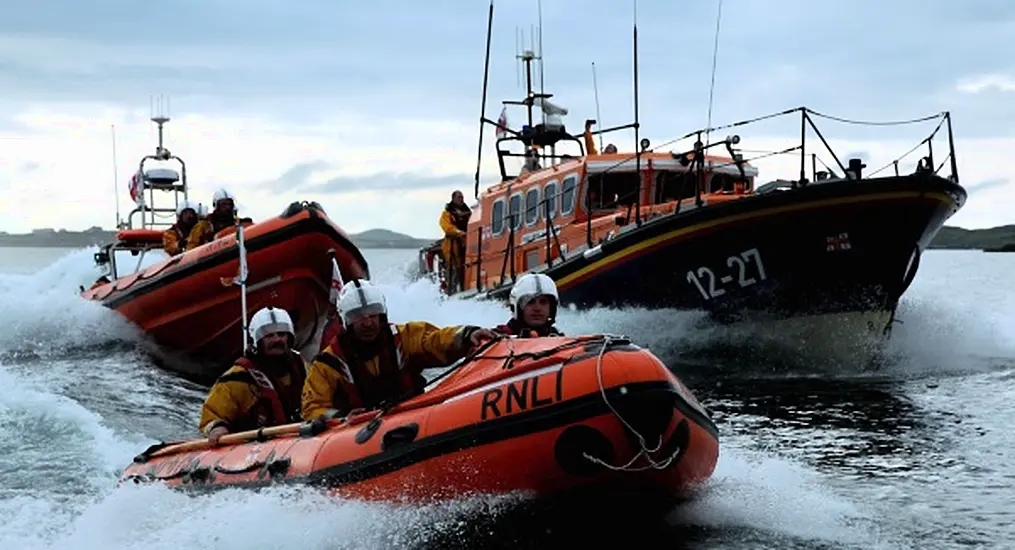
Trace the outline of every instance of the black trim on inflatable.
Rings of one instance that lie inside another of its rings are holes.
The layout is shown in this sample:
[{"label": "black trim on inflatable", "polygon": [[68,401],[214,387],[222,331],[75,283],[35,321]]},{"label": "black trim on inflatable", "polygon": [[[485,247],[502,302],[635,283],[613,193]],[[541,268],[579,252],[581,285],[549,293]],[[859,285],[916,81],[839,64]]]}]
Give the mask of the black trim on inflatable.
[{"label": "black trim on inflatable", "polygon": [[[430,459],[476,447],[579,423],[611,412],[598,391],[564,402],[460,428],[414,441],[408,441],[377,454],[297,477],[280,479],[272,482],[258,481],[234,483],[206,484],[202,481],[181,484],[178,488],[197,491],[211,491],[236,487],[255,488],[273,483],[302,484],[336,487],[381,476]],[[718,441],[718,430],[713,421],[686,402],[667,381],[655,381],[628,384],[623,386],[625,393],[621,394],[621,387],[614,387],[607,390],[608,399],[615,400],[626,394],[627,400],[635,396],[655,396],[662,393],[672,398],[673,405],[687,420],[696,424]],[[143,473],[125,477],[142,482],[149,476]],[[675,433],[678,442],[685,436]]]},{"label": "black trim on inflatable", "polygon": [[[157,290],[193,275],[232,261],[237,261],[237,246],[233,245],[181,267],[164,270],[156,276],[135,283],[123,291],[115,291],[100,301],[103,306],[114,309],[138,297]],[[265,249],[302,235],[314,233],[320,233],[336,242],[361,264],[369,279],[369,266],[361,251],[348,239],[336,230],[330,222],[313,208],[307,208],[310,217],[266,234],[250,238],[245,241],[245,247],[248,253]],[[302,205],[293,215],[304,209]],[[293,208],[292,204],[285,212]]]}]

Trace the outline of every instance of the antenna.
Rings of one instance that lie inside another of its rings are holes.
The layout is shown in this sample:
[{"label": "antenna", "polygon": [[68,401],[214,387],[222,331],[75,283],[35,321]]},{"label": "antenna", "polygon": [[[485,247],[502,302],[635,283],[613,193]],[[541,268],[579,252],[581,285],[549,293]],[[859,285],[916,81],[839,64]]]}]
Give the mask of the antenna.
[{"label": "antenna", "polygon": [[[595,63],[592,61],[592,70],[596,109],[597,125],[602,129],[602,120],[600,112],[600,107],[596,74]],[[599,150],[603,151],[603,141],[602,132],[599,135]]]},{"label": "antenna", "polygon": [[112,156],[114,187],[114,194],[116,206],[116,229],[119,229],[121,221],[120,216],[119,191],[118,174],[116,152],[116,144],[115,123],[111,127]]},{"label": "antenna", "polygon": [[492,26],[494,7],[493,0],[490,0],[488,22],[484,71],[481,111],[479,123],[479,134],[477,160],[477,166],[475,174],[474,196],[478,199],[479,191],[480,170],[482,155],[483,131],[483,124],[485,116],[485,110],[487,95],[489,66],[492,32]]},{"label": "antenna", "polygon": [[[158,137],[158,144],[156,150],[156,156],[164,160],[165,151],[164,146],[164,124],[170,121],[168,114],[169,99],[160,95],[158,99],[157,109],[149,119],[157,125]],[[165,109],[162,108],[164,104]]]},{"label": "antenna", "polygon": [[639,130],[640,126],[639,121],[638,96],[638,51],[637,47],[638,43],[637,36],[637,0],[633,0],[634,11],[633,18],[633,57],[634,79],[634,121],[636,156],[636,173],[639,181],[638,190],[638,195],[636,199],[636,225],[641,226],[640,209],[640,204],[642,197],[642,182],[640,166],[641,154],[641,145],[639,137]]},{"label": "antenna", "polygon": [[[544,63],[543,52],[542,29],[542,23],[541,0],[537,0],[537,6],[538,14],[537,18],[538,24],[537,28],[538,36],[538,52],[539,68],[540,90],[540,95],[545,97],[544,76]],[[546,113],[544,109],[541,109],[542,115],[542,123],[546,125]]]},{"label": "antenna", "polygon": [[711,82],[709,92],[709,99],[707,120],[706,129],[706,147],[709,143],[709,139],[711,128],[711,121],[713,102],[713,95],[715,83],[716,66],[720,24],[721,16],[722,0],[719,0],[715,34],[711,75]]}]

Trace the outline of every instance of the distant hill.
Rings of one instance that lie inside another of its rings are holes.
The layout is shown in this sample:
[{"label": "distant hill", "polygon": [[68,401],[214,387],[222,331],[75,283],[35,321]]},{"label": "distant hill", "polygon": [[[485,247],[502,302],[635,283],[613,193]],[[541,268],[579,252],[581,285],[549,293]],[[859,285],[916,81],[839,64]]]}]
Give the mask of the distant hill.
[{"label": "distant hill", "polygon": [[371,229],[360,233],[348,235],[357,247],[362,248],[381,248],[404,249],[406,248],[417,249],[432,243],[435,239],[422,239],[403,234],[385,229]]},{"label": "distant hill", "polygon": [[[0,231],[0,247],[59,247],[76,248],[107,243],[114,239],[115,232],[96,227],[80,232],[49,229],[37,229],[28,234],[10,234]],[[971,230],[957,227],[946,226],[942,228],[929,247],[933,249],[998,249],[1015,247],[1015,224],[991,228]],[[350,235],[351,240],[358,247],[366,249],[418,249],[431,243],[437,239],[418,238],[385,229],[378,228]]]},{"label": "distant hill", "polygon": [[[0,231],[0,247],[54,247],[81,248],[94,245],[101,245],[112,241],[115,237],[115,231],[93,227],[82,232],[59,230],[47,228],[34,230],[27,234],[11,234]],[[372,229],[356,234],[348,234],[358,248],[417,249],[432,243],[434,239],[421,239],[384,229]]]},{"label": "distant hill", "polygon": [[957,227],[943,226],[929,247],[933,249],[999,249],[1006,246],[1010,247],[1015,244],[1015,224],[991,228],[971,230]]}]

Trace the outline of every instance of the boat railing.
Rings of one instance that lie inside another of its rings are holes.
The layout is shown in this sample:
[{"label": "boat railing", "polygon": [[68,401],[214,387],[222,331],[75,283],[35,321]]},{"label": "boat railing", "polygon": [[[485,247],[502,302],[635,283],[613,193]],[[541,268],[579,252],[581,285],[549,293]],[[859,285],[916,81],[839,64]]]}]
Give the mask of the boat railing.
[{"label": "boat railing", "polygon": [[[799,173],[797,179],[786,179],[793,188],[803,187],[812,182],[831,180],[859,180],[872,177],[894,166],[895,176],[901,175],[899,163],[925,145],[927,154],[916,163],[915,173],[939,174],[948,164],[949,170],[948,179],[958,184],[959,179],[950,111],[944,111],[931,115],[905,120],[883,121],[868,121],[848,119],[821,113],[806,107],[799,107],[715,127],[696,130],[663,144],[659,147],[690,138],[695,138],[699,144],[704,133],[707,142],[709,134],[717,131],[741,127],[776,118],[800,114],[800,138],[795,146],[776,151],[750,151],[761,154],[744,162],[748,162],[769,156],[799,153]],[[931,132],[906,152],[882,166],[865,174],[863,170],[866,166],[861,158],[851,158],[844,164],[815,122],[816,117],[854,126],[889,127],[920,124],[938,121]],[[818,153],[810,151],[814,144],[808,142],[808,128],[812,131],[828,154],[835,168],[829,166]],[[946,133],[946,155],[938,162],[935,158],[934,141],[943,128]],[[738,149],[738,154],[746,153],[748,149]],[[693,156],[694,148],[684,155]],[[808,178],[808,161],[810,161],[810,178]],[[819,162],[825,170],[818,170]]]}]

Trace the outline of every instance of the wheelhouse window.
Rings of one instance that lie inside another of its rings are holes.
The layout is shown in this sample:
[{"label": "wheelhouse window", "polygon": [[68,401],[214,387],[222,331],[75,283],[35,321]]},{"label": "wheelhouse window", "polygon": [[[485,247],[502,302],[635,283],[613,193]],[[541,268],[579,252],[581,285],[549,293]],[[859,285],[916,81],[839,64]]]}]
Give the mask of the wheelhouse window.
[{"label": "wheelhouse window", "polygon": [[517,230],[521,227],[522,220],[520,215],[521,213],[521,193],[510,196],[508,210],[509,222],[513,228]]},{"label": "wheelhouse window", "polygon": [[[547,204],[547,205],[542,208],[548,208],[549,212],[548,215],[548,219],[552,220],[556,218],[557,198],[557,191],[558,185],[556,181],[552,181],[546,185],[544,192],[544,198]],[[546,216],[546,210],[543,210],[543,215]]]},{"label": "wheelhouse window", "polygon": [[589,175],[586,199],[592,211],[601,210],[615,210],[617,207],[635,203],[637,199],[639,188],[639,175],[635,172],[608,171]]},{"label": "wheelhouse window", "polygon": [[660,204],[672,201],[694,198],[696,193],[696,185],[699,180],[697,175],[691,173],[679,171],[660,171],[655,178],[655,203]]},{"label": "wheelhouse window", "polygon": [[530,227],[536,224],[540,217],[540,188],[535,187],[526,191],[525,200],[525,218],[526,226]]},{"label": "wheelhouse window", "polygon": [[493,204],[491,224],[491,231],[493,236],[500,235],[504,229],[505,203],[504,199],[497,199]]},{"label": "wheelhouse window", "polygon": [[577,175],[573,174],[564,179],[562,186],[561,201],[561,215],[569,215],[574,211],[576,200],[576,195]]}]

